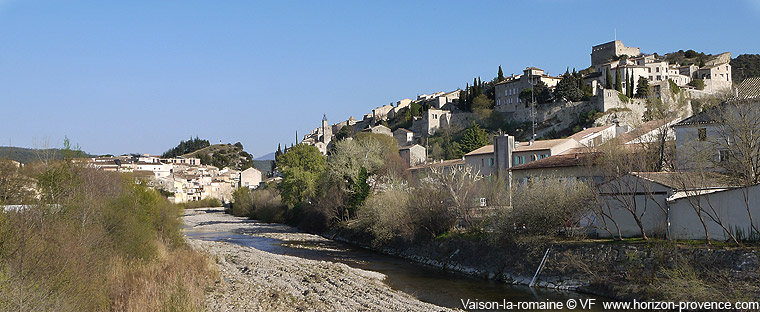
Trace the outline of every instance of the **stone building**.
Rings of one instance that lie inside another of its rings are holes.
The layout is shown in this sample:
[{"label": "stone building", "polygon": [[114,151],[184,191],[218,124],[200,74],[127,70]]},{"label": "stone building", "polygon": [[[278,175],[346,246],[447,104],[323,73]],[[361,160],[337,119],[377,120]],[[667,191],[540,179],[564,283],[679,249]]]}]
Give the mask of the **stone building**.
[{"label": "stone building", "polygon": [[609,62],[622,56],[623,55],[627,55],[630,57],[635,57],[641,55],[640,48],[634,47],[626,47],[621,40],[616,40],[606,43],[597,45],[592,47],[591,60],[592,66]]},{"label": "stone building", "polygon": [[513,75],[500,82],[495,85],[495,99],[496,97],[495,109],[502,112],[514,112],[528,109],[525,103],[519,97],[520,92],[526,89],[530,89],[541,80],[551,89],[554,88],[561,79],[561,77],[554,77],[545,72],[541,69],[534,67],[529,67],[524,70],[522,75]]},{"label": "stone building", "polygon": [[418,144],[414,144],[412,145],[406,146],[399,149],[399,155],[405,162],[408,167],[413,167],[425,163],[427,159],[426,148]]}]

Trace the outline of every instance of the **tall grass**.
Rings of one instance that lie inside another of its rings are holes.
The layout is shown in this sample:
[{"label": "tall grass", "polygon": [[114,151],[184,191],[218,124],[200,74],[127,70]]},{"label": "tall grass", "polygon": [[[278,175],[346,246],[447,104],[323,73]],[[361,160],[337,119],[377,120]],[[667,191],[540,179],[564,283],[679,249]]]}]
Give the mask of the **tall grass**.
[{"label": "tall grass", "polygon": [[43,168],[41,173],[34,177],[40,199],[27,200],[25,209],[14,212],[0,212],[0,311],[194,311],[202,309],[204,287],[211,282],[214,271],[205,256],[186,247],[181,234],[180,207],[170,203],[156,192],[134,182],[132,177],[84,168],[63,160]]}]

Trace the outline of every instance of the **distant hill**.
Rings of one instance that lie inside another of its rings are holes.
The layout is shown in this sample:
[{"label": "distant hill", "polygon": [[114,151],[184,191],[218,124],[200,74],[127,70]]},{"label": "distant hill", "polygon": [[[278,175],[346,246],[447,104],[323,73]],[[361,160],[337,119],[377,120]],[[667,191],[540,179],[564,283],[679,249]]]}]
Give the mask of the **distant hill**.
[{"label": "distant hill", "polygon": [[221,168],[228,167],[237,170],[243,170],[248,168],[254,166],[252,155],[244,151],[241,143],[237,143],[235,144],[217,144],[205,147],[195,151],[181,155],[183,157],[196,157],[200,159],[202,164],[207,165],[213,165],[221,169]]},{"label": "distant hill", "polygon": [[[38,149],[15,147],[0,146],[0,158],[4,158],[14,160],[25,164],[37,161],[55,159],[63,159],[64,155],[61,149],[54,148],[48,149]],[[91,155],[83,151],[79,157],[95,157]]]},{"label": "distant hill", "polygon": [[253,160],[275,160],[275,152],[271,152],[271,153],[266,154],[262,156],[256,158]]}]

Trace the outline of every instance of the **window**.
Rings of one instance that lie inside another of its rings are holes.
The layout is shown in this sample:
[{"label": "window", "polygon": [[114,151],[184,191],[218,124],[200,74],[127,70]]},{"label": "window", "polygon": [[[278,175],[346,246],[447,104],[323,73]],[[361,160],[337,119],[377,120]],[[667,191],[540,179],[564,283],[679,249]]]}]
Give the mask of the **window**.
[{"label": "window", "polygon": [[537,158],[536,154],[532,154],[534,155],[531,155],[531,161],[535,161]]},{"label": "window", "polygon": [[494,162],[493,159],[494,158],[489,158],[489,159],[488,163],[489,167],[493,167]]},{"label": "window", "polygon": [[660,68],[658,67],[656,67],[656,72],[659,72],[660,70]]},{"label": "window", "polygon": [[720,150],[719,153],[719,161],[722,162],[726,162],[728,159],[729,155],[728,150]]},{"label": "window", "polygon": [[699,128],[698,131],[698,137],[699,141],[705,141],[706,139],[706,128]]},{"label": "window", "polygon": [[519,161],[519,156],[514,156],[514,165],[518,165],[520,164]]}]

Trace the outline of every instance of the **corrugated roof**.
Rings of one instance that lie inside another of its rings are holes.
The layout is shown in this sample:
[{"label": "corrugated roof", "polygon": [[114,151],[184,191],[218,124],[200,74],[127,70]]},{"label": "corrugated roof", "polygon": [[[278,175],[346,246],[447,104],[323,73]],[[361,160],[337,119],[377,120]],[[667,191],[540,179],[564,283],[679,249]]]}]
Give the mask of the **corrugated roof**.
[{"label": "corrugated roof", "polygon": [[630,174],[674,189],[695,189],[731,187],[733,185],[729,177],[724,175],[712,172],[633,172]]},{"label": "corrugated roof", "polygon": [[619,142],[623,144],[634,141],[636,139],[675,120],[676,119],[659,119],[646,122],[629,132],[625,133],[621,135],[616,138]]},{"label": "corrugated roof", "polygon": [[569,137],[570,138],[579,141],[587,136],[588,136],[595,133],[600,132],[614,126],[615,125],[605,125],[607,126],[594,127],[585,129],[574,134]]}]

